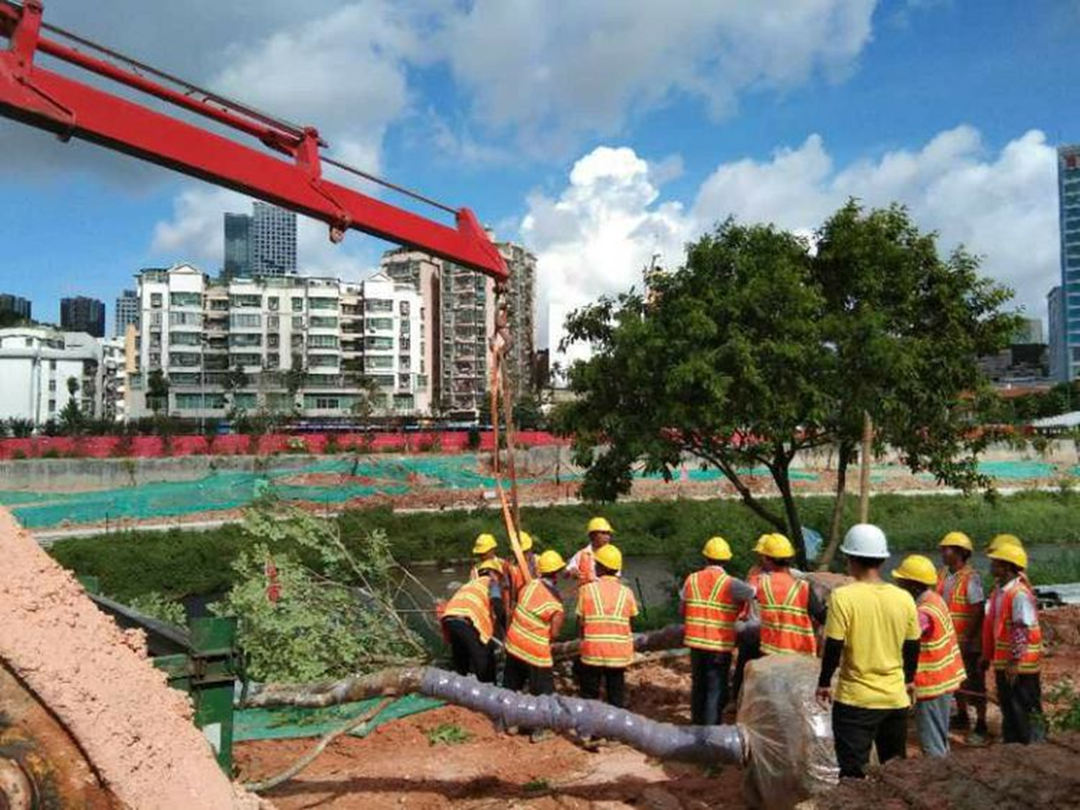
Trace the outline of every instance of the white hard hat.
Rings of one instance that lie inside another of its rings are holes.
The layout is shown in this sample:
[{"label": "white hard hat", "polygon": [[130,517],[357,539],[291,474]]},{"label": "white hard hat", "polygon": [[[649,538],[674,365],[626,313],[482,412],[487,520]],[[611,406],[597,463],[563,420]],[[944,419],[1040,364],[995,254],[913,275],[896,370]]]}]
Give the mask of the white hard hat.
[{"label": "white hard hat", "polygon": [[846,534],[840,550],[845,554],[862,557],[883,559],[888,557],[889,553],[885,534],[880,528],[872,524],[856,524],[850,528]]}]

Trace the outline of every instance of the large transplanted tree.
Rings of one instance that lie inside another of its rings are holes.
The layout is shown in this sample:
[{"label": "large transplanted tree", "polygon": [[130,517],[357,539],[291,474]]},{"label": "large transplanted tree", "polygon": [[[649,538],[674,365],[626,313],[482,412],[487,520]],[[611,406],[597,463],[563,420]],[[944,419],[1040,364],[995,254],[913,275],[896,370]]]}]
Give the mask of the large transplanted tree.
[{"label": "large transplanted tree", "polygon": [[[833,531],[838,527],[845,469],[856,457],[865,411],[875,421],[875,445],[895,447],[911,471],[931,471],[939,481],[968,490],[988,483],[978,473],[975,455],[986,438],[972,427],[973,398],[986,389],[975,359],[1006,346],[1017,319],[1001,310],[1011,292],[978,275],[978,260],[960,248],[946,259],[938,255],[935,235],[921,233],[901,206],[866,212],[852,201],[833,215],[811,240],[764,225],[742,225],[729,220],[688,247],[684,267],[652,276],[647,294],[631,291],[575,311],[567,320],[567,342],[590,342],[593,356],[570,369],[570,388],[579,398],[559,409],[558,427],[574,437],[575,460],[586,468],[582,494],[592,499],[611,499],[630,490],[635,468],[668,476],[687,455],[720,470],[748,507],[772,527],[791,536],[805,565],[802,525],[792,487],[791,466],[798,453],[830,446],[838,458],[838,499]],[[757,495],[745,477],[748,466],[767,469],[779,493],[782,510]]]}]

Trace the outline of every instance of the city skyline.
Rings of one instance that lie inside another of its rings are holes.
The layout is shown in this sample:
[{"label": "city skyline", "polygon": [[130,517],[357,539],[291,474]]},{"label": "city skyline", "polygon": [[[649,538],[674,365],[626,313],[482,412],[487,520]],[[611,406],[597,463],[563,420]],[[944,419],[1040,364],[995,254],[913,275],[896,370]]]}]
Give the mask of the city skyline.
[{"label": "city skyline", "polygon": [[[156,10],[152,21],[109,0],[88,8],[71,0],[52,0],[45,17],[272,113],[317,126],[337,157],[454,206],[467,205],[502,235],[537,254],[539,345],[549,345],[547,306],[563,311],[636,282],[653,253],[676,265],[683,243],[728,216],[811,230],[851,194],[871,204],[906,203],[921,227],[940,231],[942,251],[961,243],[985,259],[984,272],[1015,287],[1028,313],[1045,317],[1045,296],[1058,277],[1055,148],[1080,134],[1080,116],[1067,81],[1079,62],[1074,45],[1080,18],[1075,6],[1040,0],[1030,4],[830,0],[788,7],[772,26],[759,26],[753,7],[701,6],[671,16],[657,4],[600,2],[585,20],[577,8],[560,16],[529,2],[529,13],[498,15],[494,7],[448,6],[431,19],[411,6],[339,20],[344,6],[329,0],[311,11],[310,36],[301,37],[295,18],[275,7],[250,20],[231,7],[222,9],[212,38],[174,7]],[[34,300],[37,312],[53,312],[60,298],[80,294],[110,301],[128,283],[133,268],[189,261],[216,273],[223,252],[222,213],[248,210],[251,200],[79,143],[65,144],[4,120],[0,135],[19,158],[0,167],[0,215],[18,239],[4,259],[11,292]],[[356,279],[376,266],[386,243],[352,234],[334,248],[323,225],[298,221],[299,269]],[[371,80],[316,94],[320,47]],[[478,36],[520,44],[472,60]],[[631,58],[600,51],[589,30],[627,47]],[[290,43],[271,59],[268,42]],[[164,31],[183,31],[180,50]]]}]

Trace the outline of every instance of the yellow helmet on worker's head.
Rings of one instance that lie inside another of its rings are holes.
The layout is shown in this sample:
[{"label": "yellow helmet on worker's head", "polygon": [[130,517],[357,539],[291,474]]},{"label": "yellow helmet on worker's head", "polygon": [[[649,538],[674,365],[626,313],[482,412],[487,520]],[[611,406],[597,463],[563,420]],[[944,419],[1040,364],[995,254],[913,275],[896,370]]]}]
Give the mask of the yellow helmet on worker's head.
[{"label": "yellow helmet on worker's head", "polygon": [[931,587],[937,585],[937,571],[932,561],[925,556],[916,554],[906,556],[899,567],[892,572],[892,578],[897,579],[911,580]]},{"label": "yellow helmet on worker's head", "polygon": [[974,551],[974,546],[972,541],[968,535],[963,532],[957,531],[949,531],[943,538],[939,544],[939,547],[955,547],[964,549],[970,552]]},{"label": "yellow helmet on worker's head", "polygon": [[534,544],[532,536],[527,532],[523,530],[517,532],[518,545],[523,552],[532,550]]},{"label": "yellow helmet on worker's head", "polygon": [[497,541],[493,534],[487,533],[482,533],[477,536],[471,553],[475,555],[487,553],[497,547]]},{"label": "yellow helmet on worker's head", "polygon": [[557,572],[565,568],[566,563],[560,554],[554,550],[546,550],[539,555],[537,562],[538,571],[541,575],[545,575]]},{"label": "yellow helmet on worker's head", "polygon": [[602,532],[611,534],[615,533],[613,528],[606,518],[597,516],[590,519],[587,525],[587,533],[591,534],[595,532]]},{"label": "yellow helmet on worker's head", "polygon": [[714,561],[724,561],[732,559],[732,552],[728,543],[723,537],[715,536],[708,539],[704,545],[702,551],[703,556],[708,559]]},{"label": "yellow helmet on worker's head", "polygon": [[993,552],[1004,546],[1011,546],[1023,548],[1022,541],[1017,536],[1010,534],[998,534],[993,537],[989,543],[987,548],[987,552]]},{"label": "yellow helmet on worker's head", "polygon": [[500,575],[504,569],[501,561],[496,559],[490,559],[482,562],[477,566],[477,572],[478,574],[490,571]]},{"label": "yellow helmet on worker's head", "polygon": [[609,543],[594,552],[594,559],[596,563],[612,571],[617,572],[621,571],[622,567],[622,553],[618,548]]},{"label": "yellow helmet on worker's head", "polygon": [[765,554],[764,550],[772,534],[761,534],[758,538],[753,549],[754,553],[761,554]]},{"label": "yellow helmet on worker's head", "polygon": [[1021,569],[1026,569],[1028,561],[1027,555],[1024,549],[1019,545],[1015,545],[1007,544],[1001,544],[994,550],[988,553],[988,557],[993,560],[998,560],[1010,563]]},{"label": "yellow helmet on worker's head", "polygon": [[790,540],[782,534],[774,533],[767,535],[761,553],[768,557],[778,559],[787,559],[795,556],[795,550]]}]

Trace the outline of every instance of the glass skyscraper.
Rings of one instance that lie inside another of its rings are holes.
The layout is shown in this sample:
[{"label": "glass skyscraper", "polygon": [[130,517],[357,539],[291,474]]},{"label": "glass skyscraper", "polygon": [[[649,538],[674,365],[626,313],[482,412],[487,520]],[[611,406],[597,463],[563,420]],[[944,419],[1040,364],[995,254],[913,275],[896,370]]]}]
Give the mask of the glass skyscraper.
[{"label": "glass skyscraper", "polygon": [[1058,147],[1059,214],[1061,249],[1061,302],[1059,312],[1062,316],[1061,327],[1050,339],[1058,342],[1057,348],[1063,360],[1061,371],[1063,380],[1076,379],[1080,374],[1080,144]]}]

